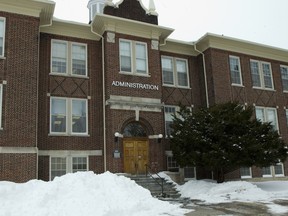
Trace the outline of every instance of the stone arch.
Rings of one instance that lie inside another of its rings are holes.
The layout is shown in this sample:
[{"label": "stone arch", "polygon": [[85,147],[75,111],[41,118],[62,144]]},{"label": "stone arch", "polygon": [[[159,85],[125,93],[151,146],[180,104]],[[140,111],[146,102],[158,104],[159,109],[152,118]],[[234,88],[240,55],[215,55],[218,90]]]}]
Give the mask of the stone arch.
[{"label": "stone arch", "polygon": [[153,129],[150,123],[146,120],[142,118],[139,119],[139,121],[135,121],[135,118],[130,118],[124,122],[122,126],[121,131],[124,137],[147,137],[150,135],[154,134],[153,131]]}]

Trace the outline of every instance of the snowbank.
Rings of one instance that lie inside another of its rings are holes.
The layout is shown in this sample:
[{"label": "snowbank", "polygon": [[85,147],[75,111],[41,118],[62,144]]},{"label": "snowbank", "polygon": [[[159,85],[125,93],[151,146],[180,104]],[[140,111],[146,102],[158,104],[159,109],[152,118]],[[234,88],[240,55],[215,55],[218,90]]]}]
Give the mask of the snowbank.
[{"label": "snowbank", "polygon": [[167,214],[177,216],[181,216],[188,211],[180,208],[179,206],[170,204],[152,197],[149,191],[139,186],[133,181],[125,177],[112,174],[108,172],[97,175],[91,172],[80,172],[73,174],[69,174],[55,179],[51,182],[45,182],[37,180],[33,180],[23,184],[19,184],[8,182],[0,182],[0,216],[77,216],[81,215],[86,216],[116,216],[148,216],[152,215],[154,216]]}]

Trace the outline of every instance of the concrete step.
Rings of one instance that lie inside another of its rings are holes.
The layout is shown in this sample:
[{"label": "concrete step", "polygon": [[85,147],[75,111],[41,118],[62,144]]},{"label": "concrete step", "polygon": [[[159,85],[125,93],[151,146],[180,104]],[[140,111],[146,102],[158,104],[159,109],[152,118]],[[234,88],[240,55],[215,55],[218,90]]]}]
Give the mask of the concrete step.
[{"label": "concrete step", "polygon": [[178,191],[176,189],[176,185],[171,182],[167,182],[164,178],[163,181],[163,194],[161,185],[162,183],[162,179],[158,178],[153,179],[153,178],[141,175],[136,175],[138,176],[126,176],[133,180],[139,185],[149,190],[152,196],[156,197],[160,197],[171,198],[176,199],[180,197],[180,195]]}]

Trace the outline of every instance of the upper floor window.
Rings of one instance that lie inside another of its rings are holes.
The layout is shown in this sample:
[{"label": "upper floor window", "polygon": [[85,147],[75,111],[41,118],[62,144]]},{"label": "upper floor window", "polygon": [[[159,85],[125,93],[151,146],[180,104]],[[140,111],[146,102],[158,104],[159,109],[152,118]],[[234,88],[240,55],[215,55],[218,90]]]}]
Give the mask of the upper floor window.
[{"label": "upper floor window", "polygon": [[240,58],[235,56],[229,56],[230,71],[231,79],[232,84],[239,85],[243,86],[242,85],[242,77],[241,73]]},{"label": "upper floor window", "polygon": [[182,87],[189,87],[188,67],[188,64],[186,59],[175,58],[166,56],[162,56],[161,59],[162,69],[162,73],[163,85],[169,86]]},{"label": "upper floor window", "polygon": [[148,76],[148,63],[147,48],[147,44],[142,42],[132,41],[120,39],[119,43],[120,51],[120,71],[124,73],[131,74]]},{"label": "upper floor window", "polygon": [[280,67],[281,73],[282,83],[283,91],[287,91],[288,93],[288,66],[285,66],[281,65]]},{"label": "upper floor window", "polygon": [[270,63],[253,60],[250,60],[250,64],[251,72],[253,87],[255,87],[265,89],[274,89],[273,82],[272,74],[271,65]]},{"label": "upper floor window", "polygon": [[87,107],[87,99],[62,98],[58,97],[52,97],[50,105],[50,133],[52,134],[83,135],[88,134]]},{"label": "upper floor window", "polygon": [[273,128],[273,129],[278,131],[278,121],[276,108],[270,108],[260,107],[256,107],[256,118],[262,122],[270,122]]},{"label": "upper floor window", "polygon": [[51,54],[52,52],[51,61],[51,73],[56,74],[70,75],[79,76],[87,76],[87,45],[85,44],[76,43],[64,41],[56,40],[52,40],[52,49]]},{"label": "upper floor window", "polygon": [[1,18],[0,16],[0,57],[3,57],[4,56],[4,52],[5,38],[5,18]]}]

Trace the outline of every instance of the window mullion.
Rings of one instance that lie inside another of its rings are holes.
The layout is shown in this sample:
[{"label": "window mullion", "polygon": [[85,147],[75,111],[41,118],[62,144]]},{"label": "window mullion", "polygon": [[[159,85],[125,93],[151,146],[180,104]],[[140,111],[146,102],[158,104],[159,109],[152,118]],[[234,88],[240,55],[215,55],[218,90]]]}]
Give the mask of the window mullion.
[{"label": "window mullion", "polygon": [[131,43],[131,57],[130,55],[131,61],[131,70],[132,74],[136,74],[137,73],[136,62],[136,43],[137,42],[133,41],[129,43]]},{"label": "window mullion", "polygon": [[67,42],[67,73],[68,75],[72,75],[72,46],[71,42]]},{"label": "window mullion", "polygon": [[173,72],[174,82],[174,86],[177,86],[178,84],[178,78],[177,67],[177,63],[176,58],[173,58]]},{"label": "window mullion", "polygon": [[71,135],[72,133],[72,116],[71,118],[72,112],[72,106],[71,108],[72,104],[72,100],[67,98],[66,101],[66,111],[67,115],[66,126],[67,124],[66,128],[67,134]]}]

